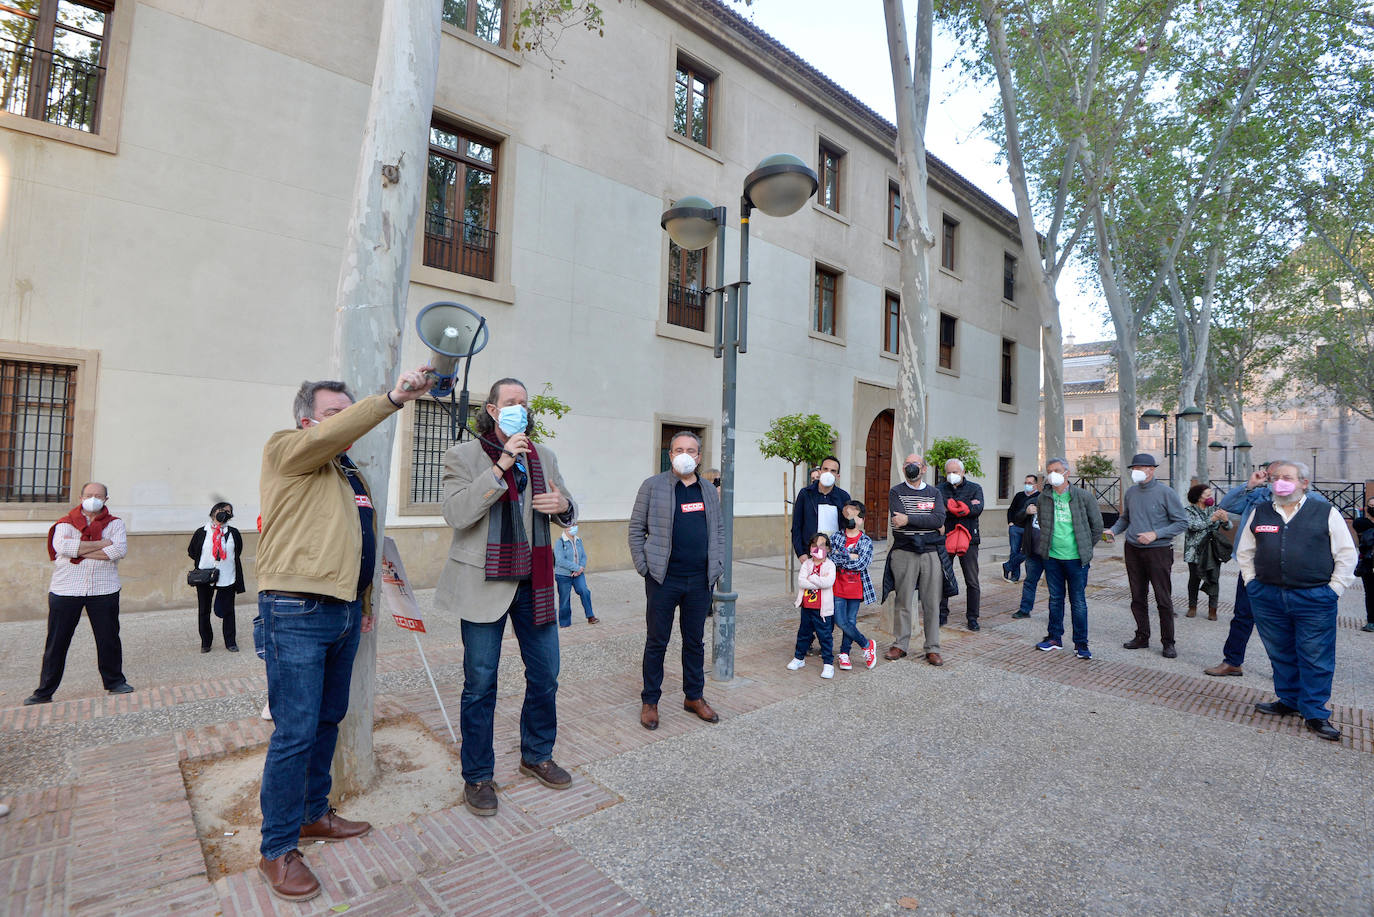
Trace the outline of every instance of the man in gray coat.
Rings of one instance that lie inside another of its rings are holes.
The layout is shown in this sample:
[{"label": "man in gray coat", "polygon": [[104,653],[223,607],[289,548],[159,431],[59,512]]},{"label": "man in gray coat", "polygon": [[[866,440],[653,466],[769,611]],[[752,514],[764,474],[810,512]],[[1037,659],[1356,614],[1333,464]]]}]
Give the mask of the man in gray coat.
[{"label": "man in gray coat", "polygon": [[435,592],[435,608],[454,613],[461,619],[464,677],[460,711],[461,753],[465,805],[475,814],[488,816],[497,813],[493,727],[501,646],[508,618],[518,643],[525,670],[526,688],[520,723],[521,771],[551,789],[567,789],[572,777],[551,759],[557,731],[556,697],[559,668],[556,585],[549,519],[565,527],[575,522],[576,508],[559,473],[556,455],[546,446],[535,447],[529,436],[534,424],[524,384],[508,377],[495,383],[476,421],[478,439],[454,445],[445,452],[442,482],[442,514],[454,531],[448,556]]},{"label": "man in gray coat", "polygon": [[1147,590],[1152,586],[1157,608],[1163,657],[1176,658],[1173,612],[1171,568],[1173,561],[1172,538],[1186,530],[1187,516],[1181,499],[1171,487],[1155,480],[1156,461],[1152,455],[1142,453],[1133,456],[1130,467],[1131,479],[1134,483],[1124,494],[1122,513],[1107,535],[1107,541],[1114,541],[1115,535],[1125,533],[1124,561],[1131,593],[1131,609],[1136,625],[1135,637],[1122,645],[1127,649],[1148,648],[1150,629]]},{"label": "man in gray coat", "polygon": [[683,669],[684,709],[713,724],[720,719],[704,699],[704,624],[711,605],[711,591],[724,570],[724,540],[719,498],[715,488],[697,476],[701,444],[695,433],[679,432],[670,441],[671,470],[650,477],[641,483],[629,521],[628,546],[637,572],[645,578],[647,635],[642,664],[643,678],[641,725],[650,730],[658,728],[658,709],[664,672],[664,659],[671,636],[675,611],[679,613]]}]

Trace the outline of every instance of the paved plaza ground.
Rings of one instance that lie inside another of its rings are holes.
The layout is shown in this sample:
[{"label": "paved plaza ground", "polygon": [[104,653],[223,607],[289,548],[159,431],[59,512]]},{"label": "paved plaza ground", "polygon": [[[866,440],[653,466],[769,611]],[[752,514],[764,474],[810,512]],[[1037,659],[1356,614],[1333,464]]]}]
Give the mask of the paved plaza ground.
[{"label": "paved plaza ground", "polygon": [[[79,633],[56,704],[21,707],[36,681],[44,629],[39,622],[0,624],[0,799],[14,810],[0,822],[0,914],[266,914],[469,915],[587,914],[1324,915],[1374,915],[1374,634],[1362,633],[1364,595],[1358,582],[1341,601],[1333,720],[1345,732],[1341,743],[1321,742],[1294,719],[1258,716],[1252,704],[1273,698],[1267,660],[1254,637],[1241,678],[1209,679],[1200,670],[1220,660],[1236,575],[1228,564],[1221,621],[1183,618],[1183,563],[1175,563],[1179,658],[1121,648],[1133,631],[1118,546],[1102,553],[1089,578],[1091,662],[1032,648],[1044,631],[1044,594],[1029,621],[1009,618],[1020,590],[994,577],[1004,542],[985,544],[983,631],[964,630],[961,596],[942,635],[946,665],[938,670],[913,657],[820,679],[818,661],[787,672],[796,623],[778,561],[740,562],[737,678],[706,689],[723,722],[705,725],[682,711],[674,641],[658,732],[637,725],[644,591],[632,571],[590,574],[600,624],[564,630],[557,760],[574,773],[574,788],[557,794],[518,774],[518,715],[522,676],[513,638],[507,640],[496,729],[501,811],[482,820],[458,806],[379,828],[366,838],[305,851],[325,893],[302,906],[275,901],[252,870],[211,879],[193,821],[183,769],[263,745],[272,727],[257,717],[266,695],[263,668],[251,651],[251,605],[239,601],[242,653],[199,654],[193,609],[124,616],[125,671],[137,692],[114,698],[101,692],[88,630]],[[384,721],[414,714],[445,743],[447,732],[409,636],[384,620],[379,631],[378,718]],[[463,658],[456,622],[433,612],[425,645],[446,705],[456,721]],[[885,646],[881,613],[860,621]]]}]

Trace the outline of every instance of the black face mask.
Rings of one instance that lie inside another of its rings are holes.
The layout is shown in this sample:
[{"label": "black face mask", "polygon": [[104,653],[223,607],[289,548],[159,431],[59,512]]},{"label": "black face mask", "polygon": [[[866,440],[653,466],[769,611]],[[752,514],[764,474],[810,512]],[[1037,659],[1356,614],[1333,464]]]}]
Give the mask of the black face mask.
[{"label": "black face mask", "polygon": [[845,517],[844,522],[844,529],[853,529],[857,527],[857,520],[853,518],[849,517]]},{"label": "black face mask", "polygon": [[914,481],[920,477],[923,469],[919,463],[907,463],[904,467],[904,472],[908,480]]},{"label": "black face mask", "polygon": [[218,523],[223,524],[228,522],[232,518],[232,514],[226,511],[220,511],[215,514],[214,518]]}]

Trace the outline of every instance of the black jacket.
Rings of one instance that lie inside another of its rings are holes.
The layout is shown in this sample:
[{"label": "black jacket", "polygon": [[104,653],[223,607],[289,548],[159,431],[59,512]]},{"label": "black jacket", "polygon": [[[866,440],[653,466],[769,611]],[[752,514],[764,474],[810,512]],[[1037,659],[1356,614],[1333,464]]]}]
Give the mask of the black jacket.
[{"label": "black jacket", "polygon": [[948,501],[957,499],[968,506],[970,514],[960,517],[948,511],[945,522],[945,531],[947,535],[957,525],[962,524],[969,532],[971,545],[978,545],[980,541],[978,518],[984,509],[984,496],[981,486],[965,477],[957,488],[950,484],[947,479],[942,481],[939,486],[940,493],[948,505]]},{"label": "black jacket", "polygon": [[1027,513],[1027,508],[1037,502],[1040,492],[1038,489],[1034,494],[1028,495],[1023,492],[1019,492],[1014,496],[1008,511],[1008,523],[1023,530],[1022,554],[1028,555],[1035,553],[1040,529],[1035,524],[1037,517]]},{"label": "black jacket", "polygon": [[[233,587],[236,594],[243,594],[246,590],[242,565],[243,547],[243,539],[239,530],[232,526],[225,526],[233,541],[235,549],[235,583]],[[192,560],[194,565],[198,566],[207,532],[203,525],[193,533],[188,548],[188,555]]]},{"label": "black jacket", "polygon": [[851,498],[849,494],[837,485],[832,487],[828,494],[821,494],[818,482],[813,482],[798,492],[794,505],[791,533],[793,552],[794,556],[805,557],[809,555],[809,542],[818,532],[818,520],[817,507],[822,504],[834,505],[837,511],[837,520],[842,527],[842,508]]}]

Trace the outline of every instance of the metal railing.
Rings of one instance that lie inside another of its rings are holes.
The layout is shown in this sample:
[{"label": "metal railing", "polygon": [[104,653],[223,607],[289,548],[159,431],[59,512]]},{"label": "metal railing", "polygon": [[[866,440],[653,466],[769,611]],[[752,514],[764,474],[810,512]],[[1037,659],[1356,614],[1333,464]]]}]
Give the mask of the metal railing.
[{"label": "metal railing", "polygon": [[706,304],[707,294],[702,290],[684,286],[676,282],[670,282],[668,289],[668,315],[667,319],[670,324],[705,332],[706,326]]},{"label": "metal railing", "polygon": [[1329,500],[1346,519],[1357,519],[1364,514],[1364,509],[1366,505],[1365,486],[1363,482],[1340,481],[1336,482],[1322,482],[1314,481],[1310,485]]},{"label": "metal railing", "polygon": [[471,223],[446,217],[440,214],[425,213],[424,265],[489,280],[494,279],[494,250],[497,232]]},{"label": "metal railing", "polygon": [[93,133],[98,125],[100,99],[106,69],[94,63],[7,39],[0,38],[0,109],[53,124]]}]

